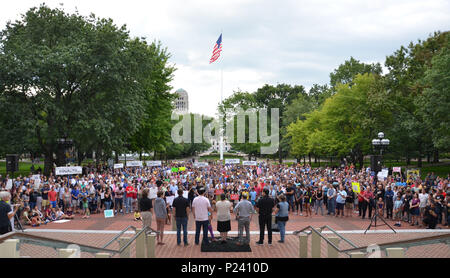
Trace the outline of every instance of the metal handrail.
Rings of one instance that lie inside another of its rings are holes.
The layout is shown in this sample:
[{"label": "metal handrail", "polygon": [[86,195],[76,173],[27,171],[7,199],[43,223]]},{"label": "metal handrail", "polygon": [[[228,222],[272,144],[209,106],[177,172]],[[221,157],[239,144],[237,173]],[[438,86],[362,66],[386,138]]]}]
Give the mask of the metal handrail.
[{"label": "metal handrail", "polygon": [[146,233],[148,231],[146,230],[151,230],[151,228],[147,226],[145,226],[142,230],[137,233],[125,244],[120,248],[118,252],[121,253],[129,247],[133,241],[137,239],[142,233]]},{"label": "metal handrail", "polygon": [[[376,245],[382,250],[391,247],[402,245],[406,246],[406,248],[428,244],[437,243],[441,243],[450,244],[450,232],[443,235],[438,235],[422,238],[413,239],[394,242],[378,244]],[[355,248],[346,249],[342,250],[331,242],[312,226],[308,226],[300,230],[293,232],[294,235],[304,232],[308,234],[314,233],[318,235],[326,241],[330,245],[336,250],[340,253],[350,254],[347,253],[364,250],[367,250],[369,246],[358,247],[349,241],[345,240]],[[332,230],[335,234],[339,236],[337,232],[333,230],[329,227],[328,228]],[[304,231],[310,230],[310,233],[306,232]],[[322,226],[321,229],[325,228],[326,226]],[[339,237],[343,238],[342,236]]]},{"label": "metal handrail", "polygon": [[[136,233],[137,228],[131,225],[125,228],[117,235],[113,238],[101,248],[105,248],[107,247],[115,241],[117,241],[124,233],[130,229],[133,229]],[[154,230],[150,227],[146,227],[146,229],[144,230],[151,232],[158,234],[159,234],[159,231],[156,231]]]},{"label": "metal handrail", "polygon": [[332,232],[334,234],[349,244],[355,248],[359,247],[358,246],[338,233],[334,229],[327,225],[321,227],[322,231],[325,227],[326,228]]},{"label": "metal handrail", "polygon": [[0,243],[1,243],[8,239],[15,238],[19,240],[24,243],[29,243],[54,248],[55,250],[59,248],[66,248],[67,246],[75,244],[80,247],[80,251],[84,252],[93,253],[119,253],[117,250],[95,247],[76,243],[67,241],[49,238],[33,235],[28,233],[20,232],[11,232],[4,235],[0,236]]}]

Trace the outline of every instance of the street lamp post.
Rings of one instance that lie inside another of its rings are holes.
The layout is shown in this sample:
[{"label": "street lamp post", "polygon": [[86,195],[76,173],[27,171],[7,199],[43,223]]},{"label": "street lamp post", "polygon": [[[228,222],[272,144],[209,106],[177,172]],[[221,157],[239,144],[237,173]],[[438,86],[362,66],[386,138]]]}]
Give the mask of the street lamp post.
[{"label": "street lamp post", "polygon": [[373,156],[377,159],[375,159],[376,166],[374,170],[375,172],[375,179],[376,177],[378,172],[381,170],[382,160],[383,151],[385,151],[389,145],[390,144],[390,140],[386,138],[384,138],[384,134],[383,132],[379,132],[378,134],[378,138],[372,140],[372,144],[375,151],[379,150],[379,156]]}]

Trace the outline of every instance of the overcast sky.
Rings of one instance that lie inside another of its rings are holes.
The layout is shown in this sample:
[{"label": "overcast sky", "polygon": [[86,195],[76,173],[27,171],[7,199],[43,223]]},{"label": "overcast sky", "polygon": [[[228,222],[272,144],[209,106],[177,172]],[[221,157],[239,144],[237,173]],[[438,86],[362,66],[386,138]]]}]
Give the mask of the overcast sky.
[{"label": "overcast sky", "polygon": [[[190,112],[214,115],[220,100],[221,82],[221,69],[223,69],[223,87],[224,97],[230,96],[235,90],[254,91],[265,84],[284,83],[302,85],[309,89],[314,83],[321,84],[329,83],[329,73],[351,56],[361,61],[369,63],[376,62],[384,63],[386,56],[391,54],[401,46],[420,39],[424,40],[435,31],[448,31],[450,26],[450,0],[379,0],[375,1],[355,0],[299,0],[295,1],[229,0],[220,1],[180,0],[155,1],[77,0],[46,0],[46,5],[57,8],[63,2],[65,11],[71,13],[77,8],[82,15],[93,13],[100,17],[112,18],[117,25],[126,24],[132,36],[145,37],[150,41],[160,40],[172,55],[171,61],[177,68],[172,84],[173,91],[182,88],[189,92]],[[17,19],[30,8],[44,1],[17,0],[3,2],[0,11],[0,23],[3,30],[7,21]],[[221,32],[223,32],[223,50],[220,58],[212,64],[208,64],[214,45]]]}]

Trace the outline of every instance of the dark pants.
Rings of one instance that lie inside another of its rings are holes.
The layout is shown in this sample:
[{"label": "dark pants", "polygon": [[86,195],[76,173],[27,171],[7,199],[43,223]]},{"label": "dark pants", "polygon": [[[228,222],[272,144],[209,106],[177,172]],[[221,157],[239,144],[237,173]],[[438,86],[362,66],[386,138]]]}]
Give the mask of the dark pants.
[{"label": "dark pants", "polygon": [[288,211],[292,209],[292,212],[295,212],[294,202],[294,198],[292,197],[288,197],[287,199],[288,205],[289,203]]},{"label": "dark pants", "polygon": [[205,221],[196,221],[196,227],[195,240],[195,244],[199,244],[200,232],[200,231],[203,226],[203,239],[202,244],[207,244],[209,243],[208,238],[208,227],[209,221],[207,220]]},{"label": "dark pants", "polygon": [[177,238],[177,244],[181,244],[181,227],[183,227],[183,240],[184,244],[186,244],[188,243],[187,236],[188,235],[187,226],[188,218],[186,217],[176,217]]},{"label": "dark pants", "polygon": [[117,212],[120,205],[120,209],[123,210],[123,199],[121,198],[116,198],[115,201],[116,201],[115,204],[115,210],[117,210]]},{"label": "dark pants", "polygon": [[30,209],[31,210],[33,210],[36,206],[36,202],[31,202],[29,203]]},{"label": "dark pants", "polygon": [[391,199],[386,199],[386,210],[387,218],[391,218],[392,220],[393,206],[393,200]]},{"label": "dark pants", "polygon": [[0,227],[0,235],[2,235],[8,233],[12,231],[11,225],[7,225],[7,226]]},{"label": "dark pants", "polygon": [[[364,199],[363,201],[359,203],[359,204],[361,211],[361,215],[363,219],[365,218],[368,206],[368,201],[367,203]],[[369,217],[370,219],[370,216]]]},{"label": "dark pants", "polygon": [[271,243],[272,243],[272,217],[271,215],[265,216],[260,215],[259,218],[260,236],[259,242],[262,243],[264,242],[264,236],[265,228],[267,225],[268,235],[268,242]]}]

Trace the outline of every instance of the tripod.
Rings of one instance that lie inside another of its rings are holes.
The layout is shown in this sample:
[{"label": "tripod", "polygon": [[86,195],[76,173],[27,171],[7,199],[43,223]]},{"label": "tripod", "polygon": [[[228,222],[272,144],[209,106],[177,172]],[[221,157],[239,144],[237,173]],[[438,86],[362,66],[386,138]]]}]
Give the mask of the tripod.
[{"label": "tripod", "polygon": [[375,211],[373,217],[371,218],[371,222],[368,227],[364,233],[365,234],[371,227],[373,223],[375,228],[377,225],[377,218],[379,218],[385,223],[383,224],[387,225],[395,234],[396,232],[393,227],[388,224],[383,217],[378,214],[378,209],[375,209]]},{"label": "tripod", "polygon": [[17,226],[23,233],[24,231],[23,227],[17,215],[16,213],[14,216],[15,222],[14,220],[15,226]]}]

